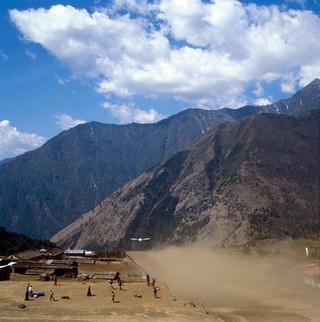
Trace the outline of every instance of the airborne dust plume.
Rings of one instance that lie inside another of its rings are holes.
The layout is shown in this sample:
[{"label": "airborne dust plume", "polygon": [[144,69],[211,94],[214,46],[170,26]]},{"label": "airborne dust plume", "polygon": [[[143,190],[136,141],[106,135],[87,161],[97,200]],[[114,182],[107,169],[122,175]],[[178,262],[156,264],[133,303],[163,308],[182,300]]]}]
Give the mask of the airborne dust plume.
[{"label": "airborne dust plume", "polygon": [[152,263],[152,269],[159,279],[167,283],[174,296],[188,300],[202,303],[208,307],[241,308],[267,309],[281,307],[287,309],[297,309],[297,302],[301,305],[316,304],[319,295],[304,282],[303,269],[307,264],[296,259],[281,254],[265,256],[257,254],[244,254],[237,251],[204,249],[191,247],[177,248],[173,247],[148,253]]}]

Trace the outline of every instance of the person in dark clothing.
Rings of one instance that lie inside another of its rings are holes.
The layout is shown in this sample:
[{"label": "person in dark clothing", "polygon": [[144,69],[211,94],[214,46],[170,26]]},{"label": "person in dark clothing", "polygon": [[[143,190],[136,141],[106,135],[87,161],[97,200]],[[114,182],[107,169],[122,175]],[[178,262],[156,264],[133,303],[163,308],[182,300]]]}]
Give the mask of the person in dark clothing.
[{"label": "person in dark clothing", "polygon": [[124,290],[122,289],[123,281],[122,283],[121,279],[119,279],[118,284],[119,290]]},{"label": "person in dark clothing", "polygon": [[115,303],[115,294],[113,290],[112,293],[112,302]]},{"label": "person in dark clothing", "polygon": [[50,301],[55,301],[54,294],[54,293],[51,289],[50,291]]},{"label": "person in dark clothing", "polygon": [[110,280],[108,281],[109,285],[109,289],[113,289],[112,290],[114,289],[113,284],[113,280]]},{"label": "person in dark clothing", "polygon": [[91,291],[91,287],[89,286],[88,285],[87,296],[92,296]]},{"label": "person in dark clothing", "polygon": [[155,287],[153,287],[153,290],[154,298],[158,298],[157,293],[158,293],[158,289]]},{"label": "person in dark clothing", "polygon": [[150,277],[147,273],[146,277],[147,281],[147,286],[150,286]]}]

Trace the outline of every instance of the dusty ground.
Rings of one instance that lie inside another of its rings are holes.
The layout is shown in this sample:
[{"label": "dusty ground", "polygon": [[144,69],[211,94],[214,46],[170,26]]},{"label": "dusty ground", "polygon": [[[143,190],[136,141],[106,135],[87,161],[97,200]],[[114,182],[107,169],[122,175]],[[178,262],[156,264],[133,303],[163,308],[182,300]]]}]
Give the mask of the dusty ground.
[{"label": "dusty ground", "polygon": [[[311,288],[304,283],[302,272],[304,266],[310,264],[286,258],[282,256],[261,258],[215,253],[204,250],[185,248],[176,249],[172,248],[159,251],[128,253],[134,262],[128,261],[113,264],[101,263],[80,265],[80,271],[88,272],[119,271],[124,281],[124,291],[115,290],[117,304],[111,302],[111,293],[105,280],[95,279],[82,281],[58,278],[58,286],[53,286],[53,282],[39,282],[36,277],[13,275],[11,281],[0,282],[0,321],[85,321],[143,322],[147,321],[172,322],[192,321],[221,322],[320,322],[320,289]],[[27,283],[31,283],[34,291],[43,291],[47,295],[24,302],[24,294]],[[156,279],[156,286],[160,287],[159,298],[155,299],[151,287],[147,287],[144,278],[146,272]],[[49,289],[53,289],[56,301],[49,302]],[[90,285],[93,296],[89,297],[85,294]],[[26,304],[26,309],[20,309],[18,304]],[[66,295],[71,299],[61,299]],[[136,280],[141,282],[127,282]]]},{"label": "dusty ground", "polygon": [[157,280],[166,282],[173,296],[198,303],[203,303],[210,317],[215,318],[219,321],[234,322],[320,322],[320,288],[311,287],[304,282],[303,269],[311,263],[310,259],[290,257],[283,255],[260,257],[262,256],[245,256],[221,251],[216,252],[204,249],[182,248],[169,248],[163,250],[148,252],[135,252],[130,254],[138,264],[154,274]]},{"label": "dusty ground", "polygon": [[[45,282],[37,281],[35,276],[24,276],[12,275],[11,281],[0,282],[0,321],[85,321],[112,321],[116,322],[137,321],[213,321],[204,311],[203,307],[194,307],[187,302],[175,301],[164,283],[155,283],[160,289],[158,294],[159,298],[154,298],[152,287],[148,287],[145,283],[124,283],[123,291],[118,290],[116,285],[115,294],[116,304],[111,301],[111,292],[105,280],[96,280],[82,281],[58,278],[58,285],[54,287],[52,281]],[[99,265],[81,265],[79,270],[97,272],[106,270],[119,271],[125,280],[137,275],[144,276],[143,270],[132,264],[113,264],[109,265],[105,264]],[[45,292],[46,296],[24,301],[24,295],[27,283],[31,283],[34,292]],[[48,296],[51,288],[54,292],[55,301],[50,301]],[[93,296],[88,297],[86,291],[90,285]],[[26,308],[20,309],[19,304],[25,304]],[[67,295],[70,299],[61,299]]]}]

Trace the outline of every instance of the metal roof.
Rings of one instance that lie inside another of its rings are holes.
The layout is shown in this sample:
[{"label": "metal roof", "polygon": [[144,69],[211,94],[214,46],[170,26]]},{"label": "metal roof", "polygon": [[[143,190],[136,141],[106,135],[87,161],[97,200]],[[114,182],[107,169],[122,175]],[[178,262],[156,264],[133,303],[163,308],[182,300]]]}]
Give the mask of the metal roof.
[{"label": "metal roof", "polygon": [[42,253],[38,250],[26,250],[28,251],[19,252],[11,255],[6,258],[16,258],[20,260],[29,260],[31,259],[40,257],[44,255],[43,253]]},{"label": "metal roof", "polygon": [[74,250],[68,249],[63,252],[66,254],[70,254],[68,255],[75,254],[84,254],[85,252],[85,250]]},{"label": "metal roof", "polygon": [[17,268],[38,269],[66,269],[76,267],[78,266],[77,262],[73,261],[64,261],[54,260],[51,260],[47,261],[37,261],[39,262],[33,261],[20,261],[15,264],[16,269]]},{"label": "metal roof", "polygon": [[51,256],[56,256],[62,254],[63,254],[64,251],[58,247],[53,247],[55,248],[52,248],[48,250],[48,254],[53,255]]}]

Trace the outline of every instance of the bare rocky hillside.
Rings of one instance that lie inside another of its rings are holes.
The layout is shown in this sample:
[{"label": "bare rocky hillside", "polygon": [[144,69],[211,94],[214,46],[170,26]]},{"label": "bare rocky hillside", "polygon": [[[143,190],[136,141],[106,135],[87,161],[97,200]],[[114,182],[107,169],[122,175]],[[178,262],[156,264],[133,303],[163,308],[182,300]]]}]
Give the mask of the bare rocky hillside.
[{"label": "bare rocky hillside", "polygon": [[240,245],[263,239],[311,238],[319,236],[320,219],[319,208],[319,111],[310,111],[296,118],[287,116],[266,114],[251,116],[236,122],[220,126],[204,135],[188,150],[177,154],[162,164],[145,173],[119,189],[95,208],[54,236],[51,240],[66,247],[130,248],[131,244],[130,238],[139,236],[152,238],[147,246],[154,246],[170,244],[197,243],[212,245]]},{"label": "bare rocky hillside", "polygon": [[138,124],[116,125],[93,122],[82,124],[61,133],[50,140],[40,148],[17,157],[0,163],[0,224],[9,230],[25,234],[32,237],[43,238],[48,238],[78,218],[84,213],[92,209],[118,188],[152,167],[166,160],[178,152],[184,150],[194,141],[217,125],[235,121],[250,115],[262,113],[272,113],[288,115],[297,115],[305,111],[320,108],[320,80],[318,78],[291,97],[267,106],[245,106],[238,109],[205,110],[195,109],[190,109],[154,124]]}]

